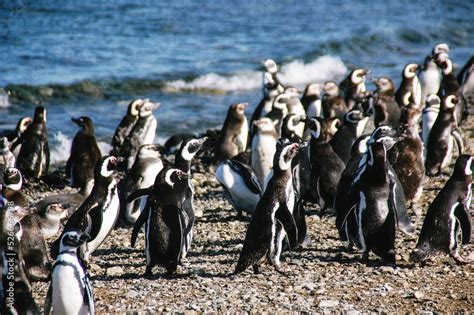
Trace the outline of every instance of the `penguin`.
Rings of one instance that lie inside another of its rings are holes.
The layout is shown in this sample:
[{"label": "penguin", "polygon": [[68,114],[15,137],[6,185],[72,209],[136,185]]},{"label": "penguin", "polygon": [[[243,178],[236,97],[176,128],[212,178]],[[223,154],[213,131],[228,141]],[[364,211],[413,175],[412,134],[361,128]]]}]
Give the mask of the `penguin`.
[{"label": "penguin", "polygon": [[298,232],[293,215],[294,203],[294,194],[292,178],[291,164],[292,160],[304,146],[300,144],[292,143],[281,141],[278,146],[274,159],[274,167],[273,174],[262,197],[258,203],[247,230],[243,247],[237,264],[234,273],[237,274],[244,271],[252,265],[254,273],[259,273],[259,266],[266,261],[273,265],[276,271],[281,273],[280,266],[280,256],[282,248],[282,242],[287,234],[291,246],[295,243],[298,237]]},{"label": "penguin", "polygon": [[324,83],[323,88],[324,93],[322,101],[323,117],[327,118],[331,118],[335,117],[342,121],[344,117],[344,115],[348,112],[348,108],[345,100],[339,89],[338,85],[333,81],[329,81]]},{"label": "penguin", "polygon": [[290,113],[284,117],[282,125],[282,132],[281,137],[288,139],[293,142],[298,142],[303,140],[303,136],[305,124],[307,117],[304,115],[298,115]]},{"label": "penguin", "polygon": [[110,153],[112,155],[117,155],[120,151],[124,141],[130,133],[133,127],[139,118],[139,112],[140,106],[146,101],[141,99],[135,99],[129,103],[126,115],[122,119],[116,129],[113,136],[111,144],[112,145],[112,149]]},{"label": "penguin", "polygon": [[136,221],[140,213],[140,210],[144,208],[140,206],[140,201],[138,200],[131,203],[126,203],[124,202],[130,193],[139,189],[146,188],[152,186],[158,173],[160,172],[163,167],[163,161],[160,159],[159,146],[154,144],[144,144],[139,149],[134,164],[123,180],[120,191],[121,199],[121,208],[122,216],[127,223],[132,224]]},{"label": "penguin", "polygon": [[[69,229],[78,229],[90,235],[90,240],[80,248],[79,257],[87,263],[91,254],[96,250],[112,230],[115,224],[119,214],[119,198],[117,190],[117,171],[123,170],[126,162],[126,160],[122,158],[111,156],[105,156],[100,159],[96,166],[95,171],[94,186],[91,193],[73,215],[70,217],[65,226],[65,232]],[[61,239],[64,233],[51,245],[51,256],[54,260],[58,255]]]},{"label": "penguin", "polygon": [[353,241],[357,246],[363,250],[363,259],[368,260],[369,251],[371,251],[388,263],[395,265],[396,208],[399,206],[393,198],[390,187],[385,146],[380,142],[375,142],[368,146],[367,155],[367,161],[364,168],[359,172],[358,176],[353,182],[349,196],[352,206],[345,219],[347,238]]},{"label": "penguin", "polygon": [[333,208],[337,187],[342,173],[345,167],[344,163],[334,151],[332,147],[329,143],[331,133],[329,130],[333,129],[338,120],[323,120],[322,118],[316,117],[309,119],[308,125],[311,132],[310,151],[309,151],[311,170],[311,192],[315,200],[318,200],[321,210],[322,215]]},{"label": "penguin", "polygon": [[157,125],[157,121],[153,114],[154,111],[160,107],[160,103],[153,103],[149,101],[145,101],[140,105],[139,112],[139,117],[137,121],[133,126],[128,136],[124,140],[120,153],[121,156],[127,159],[127,171],[131,168],[134,162],[138,150],[141,145],[153,143],[155,137]]},{"label": "penguin", "polygon": [[70,119],[81,128],[76,134],[73,140],[69,157],[66,164],[66,176],[70,179],[71,187],[81,187],[94,179],[94,169],[97,162],[101,157],[101,152],[97,143],[95,136],[93,121],[88,116],[82,116],[82,117]]},{"label": "penguin", "polygon": [[460,83],[462,96],[466,104],[474,104],[474,56],[471,57],[459,73],[457,78],[459,85]]},{"label": "penguin", "polygon": [[462,264],[470,262],[470,259],[461,256],[458,250],[461,244],[468,244],[471,238],[472,230],[472,226],[470,210],[472,195],[472,189],[471,187],[473,166],[471,156],[462,154],[458,157],[452,175],[430,205],[426,214],[417,244],[410,257],[412,261],[424,263],[428,259],[433,256],[444,253],[450,255],[457,263]]},{"label": "penguin", "polygon": [[17,142],[21,139],[21,136],[26,130],[33,120],[31,117],[22,117],[18,122],[15,129],[13,130],[6,130],[0,131],[0,137],[6,137],[10,143],[10,148],[13,150],[11,150],[15,157],[17,157],[19,153],[21,146],[22,145]]},{"label": "penguin", "polygon": [[276,97],[273,103],[271,112],[266,115],[266,117],[270,118],[273,122],[276,131],[280,138],[281,134],[281,131],[284,117],[288,114],[287,104],[290,98],[288,94],[282,93]]},{"label": "penguin", "polygon": [[4,170],[3,178],[3,182],[2,197],[4,200],[3,204],[11,203],[14,208],[18,208],[24,212],[29,208],[29,203],[26,196],[21,192],[21,190],[23,183],[23,178],[19,170],[13,167],[11,167]]},{"label": "penguin", "polygon": [[450,50],[448,44],[444,43],[437,43],[439,44],[435,44],[432,50],[432,56],[436,58],[441,54],[443,53],[448,54]]},{"label": "penguin", "polygon": [[48,204],[41,212],[36,212],[33,214],[36,218],[43,238],[47,240],[51,239],[58,234],[61,226],[61,220],[67,216],[67,209],[63,207],[63,205],[59,203]]},{"label": "penguin", "polygon": [[164,149],[167,155],[168,154],[175,154],[179,149],[183,141],[197,137],[196,134],[184,132],[185,133],[178,133],[171,136],[167,139],[164,145]]},{"label": "penguin", "polygon": [[439,113],[441,100],[437,95],[431,94],[425,98],[425,107],[422,112],[422,139],[424,147],[423,154],[424,160],[426,160],[426,156],[427,146],[429,135]]},{"label": "penguin", "polygon": [[275,61],[271,59],[266,59],[263,63],[264,68],[263,77],[263,95],[267,95],[270,90],[276,89],[279,93],[283,93],[284,89],[283,85],[280,82],[277,75],[278,71],[278,67]]},{"label": "penguin", "polygon": [[414,102],[417,106],[421,106],[422,97],[421,86],[419,80],[417,76],[418,65],[413,63],[406,65],[403,70],[402,75],[402,81],[398,89],[395,94],[395,99],[400,108],[408,104],[405,98],[405,95],[410,94],[414,98]]},{"label": "penguin", "polygon": [[355,69],[351,71],[349,75],[339,84],[339,89],[343,96],[347,105],[348,109],[352,109],[355,105],[355,101],[358,97],[359,94],[366,92],[365,79],[366,75],[370,72],[367,69]]},{"label": "penguin", "polygon": [[350,110],[345,116],[342,124],[337,131],[334,136],[329,142],[333,148],[333,149],[342,160],[346,164],[350,158],[350,153],[352,144],[361,136],[367,122],[370,118],[363,115],[360,110]]},{"label": "penguin", "polygon": [[376,85],[376,89],[374,93],[374,123],[377,128],[382,125],[386,125],[397,129],[400,123],[400,118],[401,112],[400,108],[395,100],[395,87],[393,82],[390,78],[386,77],[381,77],[372,81]]},{"label": "penguin", "polygon": [[4,183],[3,182],[3,170],[9,167],[14,167],[15,165],[15,157],[9,148],[10,144],[7,138],[6,137],[2,137],[1,139],[0,137],[0,184]]},{"label": "penguin", "polygon": [[[17,143],[17,145],[21,144],[21,148],[16,162],[16,166],[25,177],[39,178],[40,177],[47,174],[49,168],[50,156],[48,141],[48,137],[46,125],[46,109],[40,106],[35,108],[35,113],[33,121],[27,128]],[[16,148],[12,147],[12,151]]]},{"label": "penguin", "polygon": [[238,216],[241,217],[243,211],[251,215],[253,214],[263,192],[260,182],[251,167],[241,162],[234,160],[227,160],[220,163],[216,169],[215,177],[224,188],[225,192],[225,195],[232,205],[238,212]]},{"label": "penguin", "polygon": [[462,99],[461,87],[458,82],[454,73],[453,63],[449,58],[447,54],[443,53],[438,56],[437,62],[442,69],[443,77],[441,83],[440,89],[438,95],[441,99],[444,96],[453,95],[457,97],[458,101],[456,104],[454,115],[455,115],[456,123],[458,125],[467,118],[468,114],[468,110],[465,103],[463,97]]},{"label": "penguin", "polygon": [[307,117],[311,118],[312,117],[323,117],[322,105],[321,96],[321,85],[316,83],[312,83],[307,85],[304,91],[302,98],[300,100],[303,106],[306,113]]},{"label": "penguin", "polygon": [[95,305],[92,286],[86,269],[77,253],[79,248],[84,246],[89,240],[89,235],[78,229],[68,229],[61,235],[59,253],[52,268],[51,275],[51,280],[44,306],[45,314],[50,314],[52,308],[53,314],[95,314]]},{"label": "penguin", "polygon": [[221,136],[216,147],[216,157],[218,162],[235,157],[240,153],[246,151],[248,134],[249,129],[246,116],[245,115],[245,110],[249,104],[246,103],[237,103],[230,106],[221,132]]},{"label": "penguin", "polygon": [[[147,262],[145,276],[151,276],[153,266],[158,265],[165,267],[168,275],[174,274],[180,261],[185,241],[185,231],[186,227],[184,209],[181,208],[182,204],[181,197],[175,190],[176,186],[180,181],[186,184],[190,177],[189,174],[178,169],[167,166],[158,174],[151,193],[148,198],[145,208],[136,222],[132,234],[131,246],[134,246],[138,232],[145,222],[145,252]],[[133,199],[134,194],[130,195]]]},{"label": "penguin", "polygon": [[265,117],[253,122],[257,129],[257,133],[253,139],[251,150],[251,166],[256,176],[261,187],[265,190],[265,179],[270,172],[273,166],[273,162],[278,136],[272,121],[270,118]]},{"label": "penguin", "polygon": [[[303,106],[300,101],[299,98],[292,96],[294,97],[290,97],[287,103],[288,115],[292,114],[297,116],[300,117],[299,122],[293,127],[295,135],[301,139],[303,138],[305,123],[304,119],[306,118],[306,113]],[[282,137],[286,137],[283,134],[283,129],[289,125],[285,125],[285,120],[286,116],[285,115],[284,120],[282,126]]]},{"label": "penguin", "polygon": [[272,106],[275,98],[279,93],[277,89],[271,89],[262,99],[254,111],[251,117],[249,124],[250,128],[248,140],[248,146],[252,146],[253,138],[256,132],[256,128],[255,127],[254,122],[259,119],[266,116],[272,110]]},{"label": "penguin", "polygon": [[426,100],[427,96],[431,94],[438,94],[440,87],[442,77],[441,76],[440,70],[438,66],[436,61],[436,57],[431,56],[427,56],[425,59],[424,64],[420,70],[419,75],[419,79],[422,92],[422,99]]},{"label": "penguin", "polygon": [[438,176],[444,168],[450,164],[452,156],[454,143],[456,141],[458,148],[459,154],[462,154],[463,148],[462,140],[459,134],[455,128],[455,113],[456,104],[460,101],[455,95],[450,95],[443,98],[440,111],[434,123],[428,138],[425,165],[427,176]]},{"label": "penguin", "polygon": [[425,171],[424,167],[423,152],[423,144],[419,135],[418,128],[418,119],[420,110],[415,104],[411,103],[402,109],[402,114],[401,125],[399,131],[404,138],[399,141],[388,151],[387,156],[403,188],[406,200],[418,215],[419,211],[413,206],[418,201],[422,194],[423,189],[422,184]]}]

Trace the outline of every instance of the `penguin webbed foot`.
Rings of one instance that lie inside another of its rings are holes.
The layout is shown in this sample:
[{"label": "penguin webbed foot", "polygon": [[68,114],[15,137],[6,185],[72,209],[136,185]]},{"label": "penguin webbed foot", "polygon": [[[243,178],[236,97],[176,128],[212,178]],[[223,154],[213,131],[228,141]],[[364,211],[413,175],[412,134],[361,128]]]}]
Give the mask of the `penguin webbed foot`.
[{"label": "penguin webbed foot", "polygon": [[147,266],[146,269],[145,273],[143,275],[144,278],[148,278],[148,279],[153,277],[152,266]]},{"label": "penguin webbed foot", "polygon": [[284,276],[288,276],[288,272],[285,271],[280,268],[280,266],[276,265],[274,267],[275,271],[277,271],[280,275]]},{"label": "penguin webbed foot", "polygon": [[254,265],[253,268],[254,275],[255,274],[260,274],[261,273],[259,269],[259,266],[258,265]]}]

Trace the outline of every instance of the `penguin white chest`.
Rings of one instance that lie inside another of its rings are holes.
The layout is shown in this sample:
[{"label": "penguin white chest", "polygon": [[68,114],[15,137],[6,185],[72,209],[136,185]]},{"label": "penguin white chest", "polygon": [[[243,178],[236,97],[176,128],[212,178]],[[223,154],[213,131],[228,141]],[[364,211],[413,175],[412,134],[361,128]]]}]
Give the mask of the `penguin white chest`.
[{"label": "penguin white chest", "polygon": [[287,183],[285,191],[286,192],[287,204],[288,208],[291,213],[295,212],[294,211],[295,194],[293,186],[293,182],[292,177],[290,177]]},{"label": "penguin white chest", "polygon": [[243,124],[240,132],[238,136],[239,140],[242,144],[243,145],[243,149],[244,151],[247,145],[247,139],[249,131],[248,123],[246,118],[244,118]]},{"label": "penguin white chest", "polygon": [[322,109],[321,100],[318,99],[310,103],[307,109],[307,116],[310,117],[322,117]]}]

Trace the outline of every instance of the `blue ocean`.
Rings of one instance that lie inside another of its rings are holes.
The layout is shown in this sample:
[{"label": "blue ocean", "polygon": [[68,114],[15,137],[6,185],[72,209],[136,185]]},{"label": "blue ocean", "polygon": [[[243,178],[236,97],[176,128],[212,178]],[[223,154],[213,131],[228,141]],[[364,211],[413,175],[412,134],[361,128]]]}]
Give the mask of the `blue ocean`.
[{"label": "blue ocean", "polygon": [[280,80],[285,84],[303,87],[308,83],[342,79],[352,67],[370,68],[372,77],[388,75],[398,84],[403,66],[408,63],[421,63],[435,43],[446,42],[451,47],[450,56],[459,70],[474,52],[473,1],[444,1],[440,0],[375,2],[371,1],[253,1],[235,0],[231,2],[178,0],[173,1],[91,0],[52,1],[34,0],[0,1],[0,129],[13,128],[19,118],[32,115],[36,106],[40,104],[48,109],[47,123],[52,151],[52,161],[58,163],[68,158],[70,142],[77,129],[69,118],[86,115],[95,121],[97,136],[105,150],[119,121],[126,111],[128,103],[135,98],[149,98],[163,105],[154,113],[158,120],[157,141],[162,142],[173,133],[185,131],[198,132],[220,127],[230,104],[245,101],[250,103],[249,116],[261,98],[261,72],[263,59],[272,58],[281,66]]}]

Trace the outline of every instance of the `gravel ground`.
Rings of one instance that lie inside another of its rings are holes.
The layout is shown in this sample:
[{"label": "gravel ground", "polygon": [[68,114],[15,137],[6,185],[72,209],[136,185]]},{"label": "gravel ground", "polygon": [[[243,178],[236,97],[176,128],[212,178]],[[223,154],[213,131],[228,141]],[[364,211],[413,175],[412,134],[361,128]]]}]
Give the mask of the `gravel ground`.
[{"label": "gravel ground", "polygon": [[[397,268],[384,266],[378,258],[372,255],[370,264],[362,263],[360,252],[347,252],[346,244],[338,240],[334,217],[317,217],[318,208],[309,207],[308,228],[312,243],[307,248],[284,252],[282,256],[282,266],[287,274],[281,275],[268,265],[261,268],[263,274],[253,275],[251,268],[237,276],[228,276],[234,270],[242,245],[249,218],[238,219],[236,212],[223,196],[223,191],[210,171],[193,172],[196,189],[195,207],[205,214],[196,221],[194,240],[186,263],[178,268],[178,275],[173,278],[166,277],[163,269],[154,268],[155,277],[146,280],[142,275],[145,271],[145,256],[143,252],[143,233],[135,249],[130,247],[131,228],[117,227],[102,246],[95,252],[90,269],[98,313],[159,312],[251,312],[300,311],[323,312],[337,311],[384,312],[435,312],[474,311],[473,264],[459,267],[450,257],[440,257],[423,268],[408,261],[410,253],[415,246],[427,208],[448,177],[425,180],[425,191],[420,202],[423,215],[419,218],[412,217],[417,222],[417,233],[411,237],[401,234],[397,235]],[[474,134],[472,117],[463,130],[468,153],[472,153]],[[34,293],[38,303],[42,305],[47,289],[47,283],[34,283]],[[465,256],[474,250],[474,246],[470,244],[462,249]]]}]

